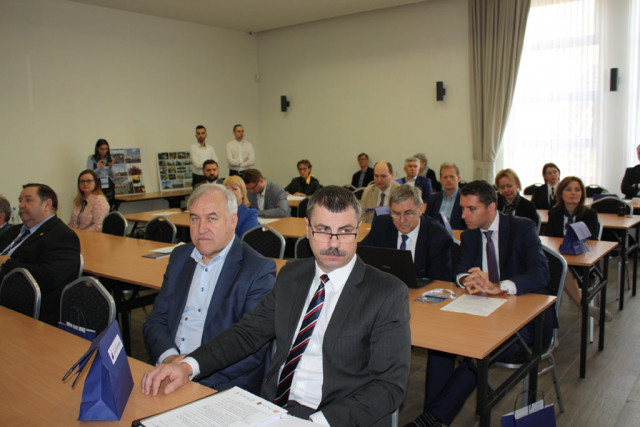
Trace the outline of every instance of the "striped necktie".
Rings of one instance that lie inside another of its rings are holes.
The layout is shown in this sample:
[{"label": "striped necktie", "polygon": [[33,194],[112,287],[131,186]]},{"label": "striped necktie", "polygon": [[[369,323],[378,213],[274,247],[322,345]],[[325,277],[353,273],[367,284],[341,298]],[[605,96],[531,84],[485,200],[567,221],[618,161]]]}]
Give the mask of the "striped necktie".
[{"label": "striped necktie", "polygon": [[329,276],[325,274],[320,277],[320,284],[313,296],[310,302],[297,335],[281,372],[277,388],[276,397],[273,402],[281,407],[286,407],[295,370],[309,342],[323,306],[325,294],[325,285],[329,280]]},{"label": "striped necktie", "polygon": [[15,247],[16,247],[23,242],[22,241],[28,237],[31,231],[27,229],[27,230],[19,235],[13,242],[4,249],[0,255],[7,255],[9,251],[10,251]]}]

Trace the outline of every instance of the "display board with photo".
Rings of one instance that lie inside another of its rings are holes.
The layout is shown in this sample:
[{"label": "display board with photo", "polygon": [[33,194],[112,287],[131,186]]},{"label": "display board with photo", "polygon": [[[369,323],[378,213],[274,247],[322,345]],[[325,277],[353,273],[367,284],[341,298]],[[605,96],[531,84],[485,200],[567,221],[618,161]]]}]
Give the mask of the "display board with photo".
[{"label": "display board with photo", "polygon": [[189,151],[180,151],[178,152],[162,152],[158,153],[158,171],[161,191],[167,191],[180,189],[191,188],[192,184],[192,166]]},{"label": "display board with photo", "polygon": [[113,148],[111,153],[114,163],[113,168],[114,172],[115,194],[126,194],[143,193],[146,191],[143,179],[142,162],[140,148]]}]

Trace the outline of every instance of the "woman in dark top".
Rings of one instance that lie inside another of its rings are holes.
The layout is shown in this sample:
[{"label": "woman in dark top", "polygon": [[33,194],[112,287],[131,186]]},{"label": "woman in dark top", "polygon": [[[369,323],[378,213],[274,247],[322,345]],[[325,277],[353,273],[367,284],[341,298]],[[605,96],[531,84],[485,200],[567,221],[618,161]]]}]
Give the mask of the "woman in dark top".
[{"label": "woman in dark top", "polygon": [[[547,235],[553,237],[564,237],[567,229],[571,223],[583,221],[591,233],[590,240],[597,240],[600,227],[596,211],[584,206],[586,197],[586,193],[584,185],[580,178],[571,176],[565,178],[558,184],[557,191],[558,196],[555,206],[549,210],[549,218],[546,230]],[[582,296],[581,290],[572,272],[569,270],[566,277],[564,289],[567,294],[580,309]],[[589,306],[589,315],[597,318],[599,315],[599,308],[593,306]],[[608,311],[605,311],[605,319],[609,321],[613,318]]]},{"label": "woman in dark top", "polygon": [[285,188],[287,195],[302,196],[311,196],[314,192],[322,187],[317,179],[311,175],[312,166],[309,160],[304,159],[297,162],[297,168],[300,176],[292,179],[291,183]]},{"label": "woman in dark top", "polygon": [[499,191],[500,195],[498,198],[497,210],[503,213],[531,219],[537,226],[539,220],[535,205],[530,201],[520,196],[519,192],[521,188],[521,184],[518,176],[512,169],[505,169],[498,172],[495,178],[495,184]]}]

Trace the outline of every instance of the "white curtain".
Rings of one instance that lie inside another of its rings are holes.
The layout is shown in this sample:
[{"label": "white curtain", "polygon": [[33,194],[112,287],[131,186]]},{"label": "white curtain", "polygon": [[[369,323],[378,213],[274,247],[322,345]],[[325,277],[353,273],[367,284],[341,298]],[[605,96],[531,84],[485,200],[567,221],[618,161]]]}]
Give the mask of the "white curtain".
[{"label": "white curtain", "polygon": [[576,175],[582,178],[586,185],[598,183],[598,154],[601,148],[601,103],[602,99],[601,58],[601,42],[598,7],[599,0],[532,0],[526,31],[522,58],[511,111],[503,138],[504,154],[504,166],[514,169],[519,175],[524,186],[537,182],[542,182],[542,165],[548,162],[554,162],[560,167],[562,176]]},{"label": "white curtain", "polygon": [[640,143],[640,60],[640,0],[633,0],[631,6],[631,12],[629,30],[630,49],[629,54],[629,68],[628,72],[629,80],[628,131],[626,150],[627,166],[632,166],[636,164],[636,148]]}]

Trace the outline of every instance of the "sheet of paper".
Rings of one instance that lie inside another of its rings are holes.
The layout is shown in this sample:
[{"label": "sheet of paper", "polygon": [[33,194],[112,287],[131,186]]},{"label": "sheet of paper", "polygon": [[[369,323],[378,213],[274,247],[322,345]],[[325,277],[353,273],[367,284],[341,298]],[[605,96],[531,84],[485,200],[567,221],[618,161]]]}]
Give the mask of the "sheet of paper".
[{"label": "sheet of paper", "polygon": [[169,254],[177,247],[184,244],[184,242],[180,242],[179,244],[171,246],[159,248],[151,250],[151,252],[153,252],[165,254]]},{"label": "sheet of paper", "polygon": [[181,212],[179,211],[167,211],[163,212],[153,213],[152,216],[168,216],[173,215]]},{"label": "sheet of paper", "polygon": [[300,196],[288,195],[287,197],[288,201],[297,201],[302,200],[307,197],[305,196]]},{"label": "sheet of paper", "polygon": [[455,300],[442,308],[441,310],[446,311],[470,314],[484,317],[488,316],[499,307],[506,302],[507,299],[465,294],[460,296]]},{"label": "sheet of paper", "polygon": [[258,222],[262,225],[266,225],[270,223],[275,222],[279,220],[279,218],[258,218]]}]

